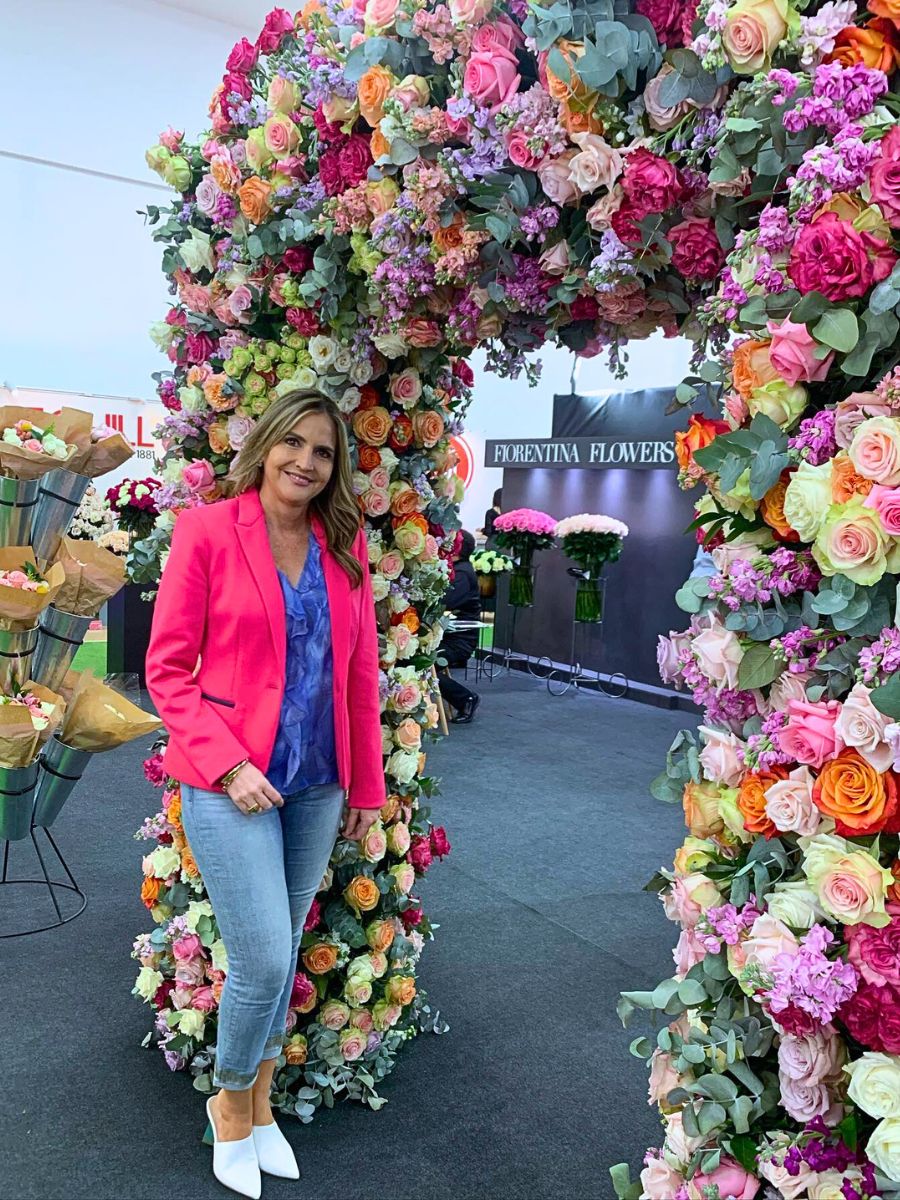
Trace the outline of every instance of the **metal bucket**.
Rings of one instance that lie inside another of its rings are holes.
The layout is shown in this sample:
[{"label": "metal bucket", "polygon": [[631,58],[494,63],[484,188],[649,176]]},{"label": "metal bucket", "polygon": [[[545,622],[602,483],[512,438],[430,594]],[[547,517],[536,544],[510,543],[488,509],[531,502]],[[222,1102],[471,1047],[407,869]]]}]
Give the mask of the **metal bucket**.
[{"label": "metal bucket", "polygon": [[41,768],[34,808],[34,825],[47,827],[53,824],[78,781],[80,780],[93,752],[80,750],[67,746],[54,736],[49,739],[45,745],[39,762]]},{"label": "metal bucket", "polygon": [[39,626],[24,631],[0,630],[0,691],[9,693],[14,678],[22,685],[31,677],[33,658],[38,643]]},{"label": "metal bucket", "polygon": [[69,613],[50,605],[44,611],[41,617],[38,645],[33,661],[31,678],[53,691],[58,692],[77,650],[81,645],[92,620],[91,616],[81,616]]},{"label": "metal bucket", "polygon": [[0,546],[27,546],[31,543],[33,519],[35,515],[39,496],[40,480],[23,480],[7,477],[0,477]]},{"label": "metal bucket", "polygon": [[39,564],[45,564],[54,558],[62,538],[67,532],[87,489],[91,482],[90,478],[61,467],[47,472],[40,480],[40,494],[35,513],[32,535],[32,547]]},{"label": "metal bucket", "polygon": [[34,798],[38,780],[38,760],[23,768],[0,767],[0,839],[20,840],[28,836],[31,826]]}]

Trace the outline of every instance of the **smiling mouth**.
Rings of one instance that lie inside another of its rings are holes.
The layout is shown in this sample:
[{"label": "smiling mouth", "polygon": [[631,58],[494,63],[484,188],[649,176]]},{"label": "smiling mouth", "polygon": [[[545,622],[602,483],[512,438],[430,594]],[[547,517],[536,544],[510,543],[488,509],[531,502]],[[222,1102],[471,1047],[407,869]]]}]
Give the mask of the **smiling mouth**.
[{"label": "smiling mouth", "polygon": [[296,484],[303,486],[310,486],[314,482],[312,478],[307,476],[302,475],[288,471],[284,472],[290,480]]}]

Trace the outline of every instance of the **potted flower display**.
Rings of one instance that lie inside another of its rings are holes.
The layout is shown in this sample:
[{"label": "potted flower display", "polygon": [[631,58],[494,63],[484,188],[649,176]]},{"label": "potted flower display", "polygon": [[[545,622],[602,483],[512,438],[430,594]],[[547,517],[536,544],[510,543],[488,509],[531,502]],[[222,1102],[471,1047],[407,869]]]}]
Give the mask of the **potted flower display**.
[{"label": "potted flower display", "polygon": [[480,595],[484,598],[489,598],[495,596],[497,575],[511,571],[514,564],[511,558],[494,550],[482,550],[472,556],[471,563],[477,575]]},{"label": "potted flower display", "polygon": [[511,571],[509,595],[510,604],[516,607],[530,607],[534,600],[534,569],[532,558],[535,551],[552,548],[557,523],[554,518],[536,509],[520,508],[499,515],[494,522],[495,541],[502,549],[510,549],[514,562]]},{"label": "potted flower display", "polygon": [[602,617],[602,602],[599,581],[604,565],[618,559],[622,551],[624,538],[629,534],[628,526],[615,518],[600,514],[579,514],[562,519],[555,527],[555,534],[565,555],[577,565],[568,571],[576,577],[576,622],[599,622]]}]

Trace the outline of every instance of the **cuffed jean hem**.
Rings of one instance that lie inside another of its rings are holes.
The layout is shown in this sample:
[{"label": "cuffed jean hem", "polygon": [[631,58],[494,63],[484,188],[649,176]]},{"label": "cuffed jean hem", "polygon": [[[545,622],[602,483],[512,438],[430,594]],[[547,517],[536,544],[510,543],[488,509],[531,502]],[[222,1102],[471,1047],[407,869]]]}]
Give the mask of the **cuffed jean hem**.
[{"label": "cuffed jean hem", "polygon": [[214,1071],[213,1082],[214,1087],[238,1091],[250,1090],[255,1084],[259,1074],[259,1069],[251,1075],[226,1068],[220,1070],[217,1066]]},{"label": "cuffed jean hem", "polygon": [[262,1056],[262,1061],[268,1061],[276,1058],[280,1056],[282,1052],[284,1041],[284,1035],[277,1035],[269,1038],[265,1045]]}]

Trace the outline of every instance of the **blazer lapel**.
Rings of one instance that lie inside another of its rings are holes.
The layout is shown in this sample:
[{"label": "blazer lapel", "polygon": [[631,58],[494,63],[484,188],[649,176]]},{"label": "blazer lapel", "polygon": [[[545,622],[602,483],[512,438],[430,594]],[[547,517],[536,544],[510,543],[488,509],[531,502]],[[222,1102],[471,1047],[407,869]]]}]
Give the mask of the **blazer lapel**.
[{"label": "blazer lapel", "polygon": [[318,541],[328,597],[335,678],[342,680],[346,677],[349,654],[348,606],[349,590],[349,580],[346,573],[334,557],[328,546],[324,526],[319,515],[313,512],[311,520],[312,529]]},{"label": "blazer lapel", "polygon": [[286,621],[283,595],[269,541],[262,507],[257,490],[253,488],[238,495],[237,537],[250,571],[263,603],[281,676],[284,677],[286,652]]}]

